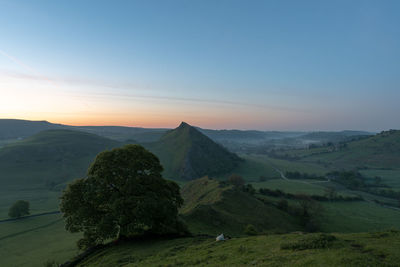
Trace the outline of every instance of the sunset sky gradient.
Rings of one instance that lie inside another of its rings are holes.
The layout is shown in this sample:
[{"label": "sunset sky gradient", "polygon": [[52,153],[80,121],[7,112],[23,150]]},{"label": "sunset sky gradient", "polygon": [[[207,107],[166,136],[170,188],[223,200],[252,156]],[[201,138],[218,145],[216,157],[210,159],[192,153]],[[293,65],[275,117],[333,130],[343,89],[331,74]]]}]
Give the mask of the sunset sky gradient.
[{"label": "sunset sky gradient", "polygon": [[75,125],[115,125],[153,127],[176,127],[181,120],[205,128],[222,128],[277,130],[336,130],[351,129],[377,131],[400,127],[400,1],[261,1],[210,0],[198,1],[176,0],[158,1],[24,1],[0,0],[0,118],[12,118],[47,121]]}]

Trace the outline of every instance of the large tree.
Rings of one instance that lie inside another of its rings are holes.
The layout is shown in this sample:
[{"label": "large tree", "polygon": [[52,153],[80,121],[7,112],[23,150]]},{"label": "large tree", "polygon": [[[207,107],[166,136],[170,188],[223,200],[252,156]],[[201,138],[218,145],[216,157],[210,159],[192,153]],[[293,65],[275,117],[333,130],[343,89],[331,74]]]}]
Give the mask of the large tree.
[{"label": "large tree", "polygon": [[18,218],[22,216],[28,215],[30,214],[29,207],[29,201],[19,200],[16,202],[10,207],[8,215],[13,218]]},{"label": "large tree", "polygon": [[139,145],[126,145],[124,147],[102,152],[98,155],[88,170],[87,177],[75,181],[68,185],[61,198],[61,210],[66,221],[66,229],[72,232],[83,232],[84,236],[78,243],[79,248],[84,248],[101,243],[106,240],[148,234],[162,235],[167,234],[179,234],[184,232],[184,227],[178,219],[178,209],[183,203],[178,185],[174,182],[163,179],[161,173],[163,169],[157,157]]}]

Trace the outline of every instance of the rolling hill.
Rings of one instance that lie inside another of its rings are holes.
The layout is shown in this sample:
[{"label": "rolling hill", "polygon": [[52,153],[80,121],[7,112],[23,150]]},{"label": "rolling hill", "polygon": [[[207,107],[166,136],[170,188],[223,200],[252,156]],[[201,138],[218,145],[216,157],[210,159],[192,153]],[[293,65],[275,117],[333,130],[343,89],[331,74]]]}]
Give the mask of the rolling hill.
[{"label": "rolling hill", "polygon": [[45,121],[35,121],[12,119],[0,119],[0,146],[2,140],[18,140],[26,138],[45,130],[52,130],[57,129],[72,130],[91,133],[107,138],[119,141],[135,140],[139,142],[153,142],[158,140],[168,129],[156,128],[127,127],[121,126],[73,126],[60,124],[56,124]]},{"label": "rolling hill", "polygon": [[52,186],[83,176],[91,162],[100,151],[122,145],[119,142],[88,133],[68,130],[46,130],[21,141],[10,144],[0,149],[0,182],[1,186],[19,185],[21,188],[46,184]]},{"label": "rolling hill", "polygon": [[289,155],[298,157],[301,161],[310,162],[316,162],[330,166],[333,168],[346,169],[356,168],[385,169],[395,169],[400,167],[400,130],[389,130],[370,137],[359,140],[348,142],[340,146],[315,148],[306,150],[295,150],[289,153],[285,152]]},{"label": "rolling hill", "polygon": [[297,219],[271,205],[264,204],[253,196],[247,193],[236,190],[233,187],[208,178],[207,176],[187,183],[182,189],[182,195],[184,199],[184,205],[181,209],[180,213],[187,224],[191,232],[195,234],[207,234],[216,235],[222,233],[234,236],[239,236],[243,235],[244,228],[249,224],[254,225],[259,231],[272,232],[276,231],[283,232],[287,232],[297,230],[302,230]]},{"label": "rolling hill", "polygon": [[20,139],[28,137],[38,133],[45,130],[56,129],[60,129],[64,127],[63,125],[59,124],[53,124],[46,121],[30,121],[26,120],[8,119],[0,119],[0,140],[5,139]]},{"label": "rolling hill", "polygon": [[182,122],[179,127],[164,134],[159,141],[151,143],[144,144],[144,146],[159,157],[162,165],[164,166],[164,175],[166,178],[190,180],[207,175],[212,176],[229,172],[237,166],[242,161],[237,155],[228,151],[223,147],[216,143],[193,127],[186,123]]}]

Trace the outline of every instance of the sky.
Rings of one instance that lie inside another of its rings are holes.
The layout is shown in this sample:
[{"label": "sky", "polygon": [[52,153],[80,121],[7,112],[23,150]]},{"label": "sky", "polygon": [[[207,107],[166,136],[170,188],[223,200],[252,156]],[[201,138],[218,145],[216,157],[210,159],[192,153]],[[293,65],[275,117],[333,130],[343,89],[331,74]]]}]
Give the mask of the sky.
[{"label": "sky", "polygon": [[214,0],[72,1],[40,1],[0,0],[0,118],[40,120],[73,125],[114,125],[152,127],[176,127],[182,121],[205,128],[222,129],[296,130],[342,130],[347,129],[377,131],[400,128],[400,1],[339,0],[331,1]]}]

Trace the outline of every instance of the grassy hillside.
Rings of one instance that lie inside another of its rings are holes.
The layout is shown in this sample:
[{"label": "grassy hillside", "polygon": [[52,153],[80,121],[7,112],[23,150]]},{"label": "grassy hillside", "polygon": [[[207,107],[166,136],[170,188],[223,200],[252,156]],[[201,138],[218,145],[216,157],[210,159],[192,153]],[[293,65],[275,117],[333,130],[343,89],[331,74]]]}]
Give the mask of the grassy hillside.
[{"label": "grassy hillside", "polygon": [[297,219],[279,210],[274,206],[265,204],[249,194],[233,189],[232,186],[222,184],[215,180],[205,177],[191,182],[185,185],[182,190],[182,195],[185,201],[183,206],[180,212],[192,233],[204,233],[216,235],[222,232],[229,235],[236,236],[242,235],[246,225],[252,224],[260,231],[272,232],[275,231],[286,232],[302,229],[298,224]]},{"label": "grassy hillside", "polygon": [[265,235],[250,237],[234,238],[228,241],[218,242],[211,238],[185,238],[170,240],[146,241],[117,244],[100,250],[81,262],[78,266],[94,266],[98,267],[105,266],[398,266],[400,259],[400,233],[395,230],[375,233],[326,235],[316,234],[303,234],[299,233],[280,235]]},{"label": "grassy hillside", "polygon": [[158,142],[144,144],[148,149],[159,157],[161,162],[165,169],[164,174],[166,178],[190,180],[207,175],[214,175],[226,173],[230,171],[238,165],[241,160],[237,155],[228,151],[220,145],[216,143],[193,127],[183,122],[179,127],[166,133]]},{"label": "grassy hillside", "polygon": [[349,142],[339,146],[328,146],[310,149],[303,149],[279,152],[278,155],[304,162],[311,162],[320,164],[332,169],[333,168],[339,169],[344,168],[368,168],[372,169],[393,168],[399,168],[400,164],[400,130],[390,130],[365,139]]},{"label": "grassy hillside", "polygon": [[50,187],[84,175],[90,163],[99,152],[121,145],[121,143],[92,134],[82,132],[67,130],[47,130],[18,142],[10,144],[0,149],[0,185],[9,187],[16,186],[20,189],[35,186],[46,185]]}]

